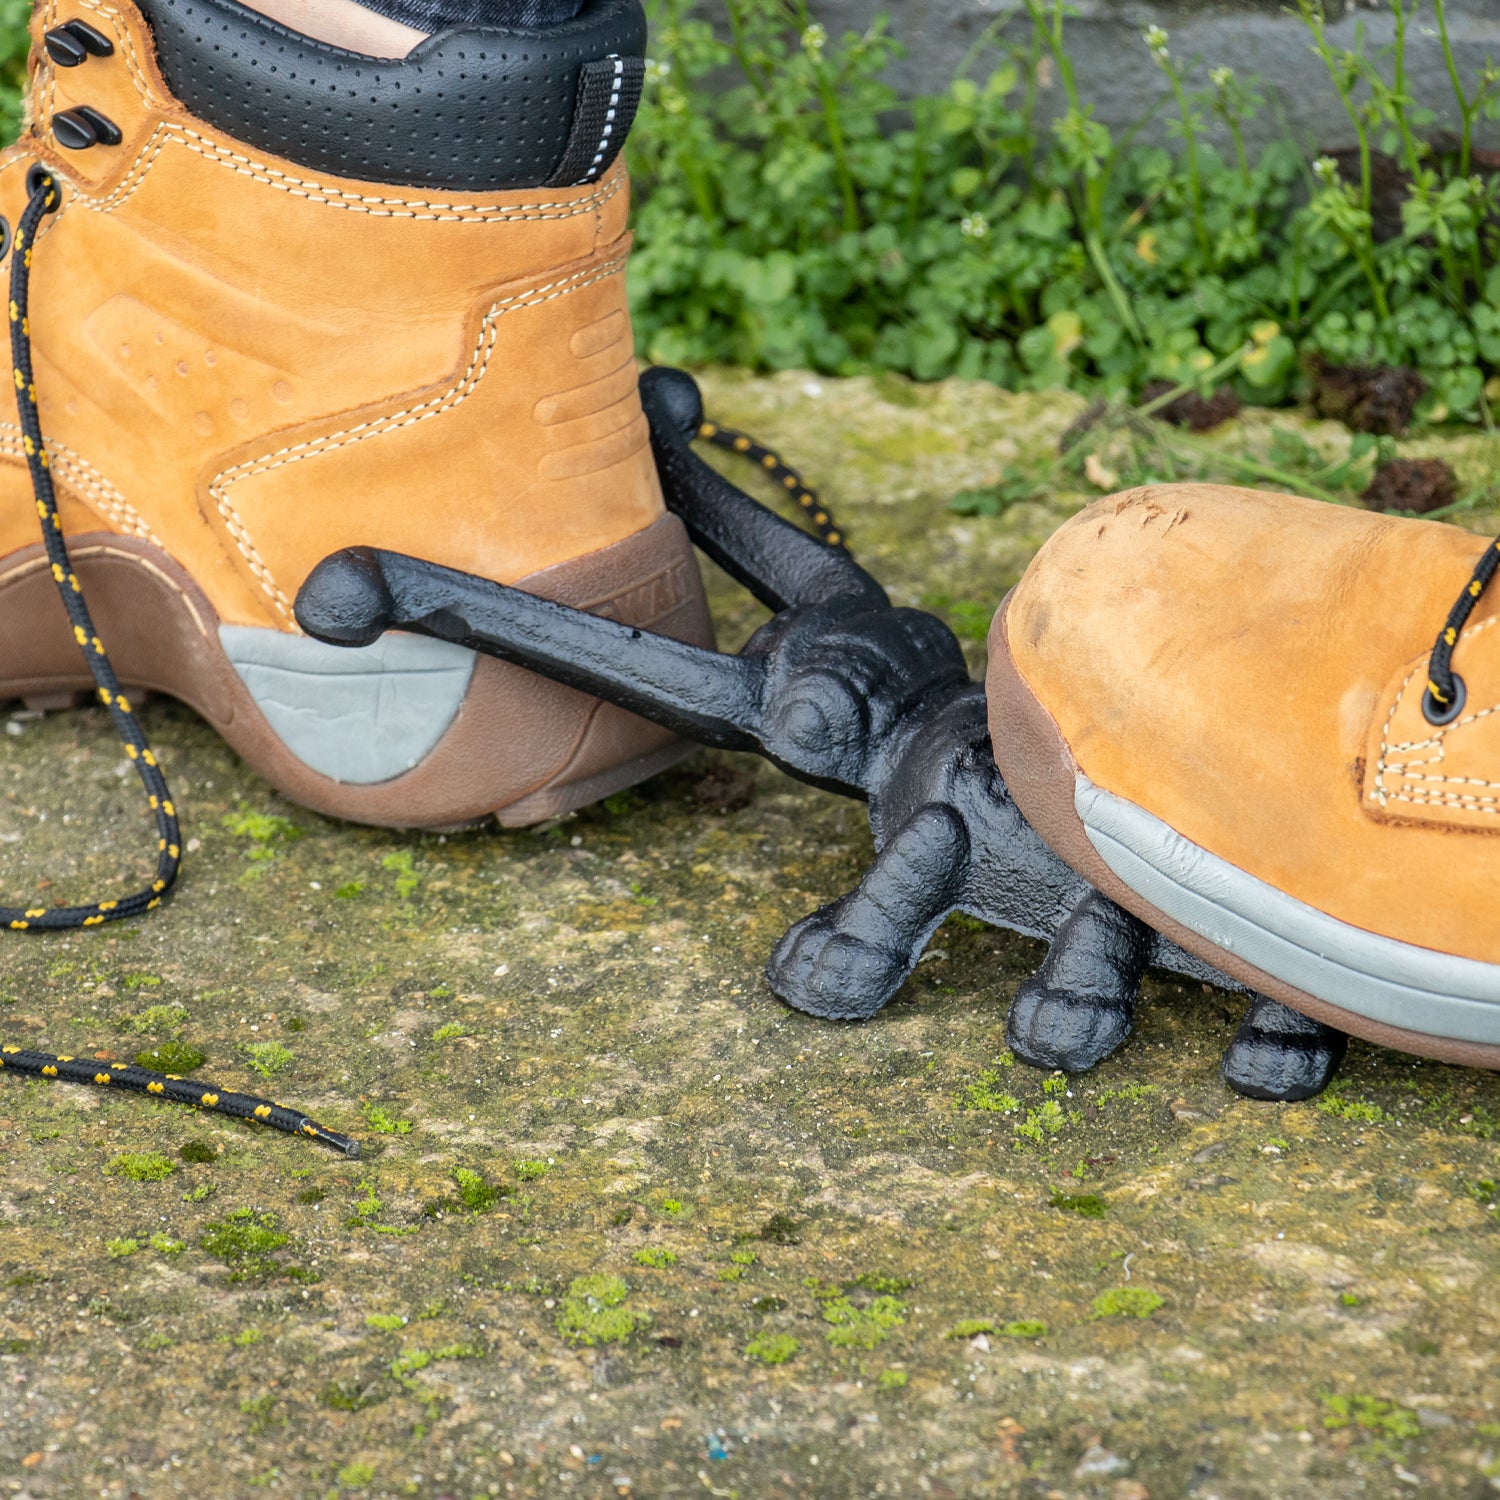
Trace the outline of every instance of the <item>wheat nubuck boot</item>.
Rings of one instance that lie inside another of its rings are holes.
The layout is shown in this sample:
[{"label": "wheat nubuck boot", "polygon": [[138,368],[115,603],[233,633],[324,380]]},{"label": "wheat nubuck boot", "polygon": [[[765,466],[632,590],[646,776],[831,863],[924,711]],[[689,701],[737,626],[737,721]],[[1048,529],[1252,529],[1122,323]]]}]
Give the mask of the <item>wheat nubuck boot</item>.
[{"label": "wheat nubuck boot", "polygon": [[[712,639],[696,564],[681,524],[664,510],[640,405],[624,285],[628,182],[618,155],[640,93],[645,24],[637,0],[590,0],[575,21],[542,31],[446,31],[399,60],[368,58],[306,39],[229,0],[39,0],[33,22],[28,129],[0,159],[0,214],[16,225],[40,165],[61,193],[32,244],[29,330],[41,431],[76,572],[121,684],[185,700],[283,794],[323,813],[386,826],[447,827],[495,813],[508,825],[537,821],[587,803],[668,765],[688,747],[637,717],[447,643],[405,635],[353,654],[314,643],[297,630],[289,601],[318,560],[346,545],[390,547],[705,645]],[[0,697],[48,708],[80,700],[93,687],[40,544],[22,430],[0,418]]]},{"label": "wheat nubuck boot", "polygon": [[1448,524],[1384,516],[1279,494],[1188,484],[1135,490],[1091,505],[1047,542],[1002,608],[992,631],[988,692],[996,758],[1020,811],[1060,856],[1121,905],[1228,974],[1317,1020],[1391,1047],[1466,1064],[1500,1068],[1500,929],[1489,908],[1500,872],[1500,612],[1489,581],[1500,563],[1498,546]]}]

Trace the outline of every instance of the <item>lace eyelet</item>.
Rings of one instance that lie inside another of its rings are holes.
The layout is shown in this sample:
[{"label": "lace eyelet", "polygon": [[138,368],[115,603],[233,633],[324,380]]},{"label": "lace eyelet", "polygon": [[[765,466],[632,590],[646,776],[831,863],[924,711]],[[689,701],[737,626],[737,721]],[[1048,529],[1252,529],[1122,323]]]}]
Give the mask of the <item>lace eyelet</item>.
[{"label": "lace eyelet", "polygon": [[55,175],[40,163],[34,163],[28,171],[25,184],[27,197],[32,198],[48,181],[56,187],[57,181]]},{"label": "lace eyelet", "polygon": [[8,255],[13,243],[13,233],[11,225],[8,219],[0,214],[0,261]]},{"label": "lace eyelet", "polygon": [[87,59],[88,53],[80,37],[75,36],[67,26],[60,26],[46,32],[43,39],[45,48],[52,62],[59,67],[70,68],[82,65]]},{"label": "lace eyelet", "polygon": [[1463,711],[1466,703],[1466,687],[1464,679],[1458,673],[1452,673],[1453,697],[1446,706],[1439,705],[1433,694],[1430,685],[1424,692],[1421,706],[1424,717],[1433,727],[1442,727],[1455,721]]},{"label": "lace eyelet", "polygon": [[52,132],[58,144],[71,151],[83,151],[99,145],[116,146],[124,139],[120,128],[108,117],[90,105],[79,105],[55,114],[52,118]]},{"label": "lace eyelet", "polygon": [[114,45],[110,38],[85,22],[75,19],[47,31],[43,38],[45,48],[52,62],[59,67],[69,68],[82,65],[90,57],[108,57],[114,52]]},{"label": "lace eyelet", "polygon": [[93,57],[100,58],[111,56],[115,50],[113,41],[98,29],[79,19],[75,19],[66,23],[66,29],[76,37],[87,52]]}]

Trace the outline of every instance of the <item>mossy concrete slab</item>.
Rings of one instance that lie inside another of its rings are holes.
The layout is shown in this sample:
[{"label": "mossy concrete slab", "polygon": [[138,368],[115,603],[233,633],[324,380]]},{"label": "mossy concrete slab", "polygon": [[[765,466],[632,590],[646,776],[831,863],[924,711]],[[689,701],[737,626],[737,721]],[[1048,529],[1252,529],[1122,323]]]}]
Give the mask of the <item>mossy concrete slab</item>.
[{"label": "mossy concrete slab", "polygon": [[[1279,1107],[1237,1099],[1215,1071],[1237,1007],[1203,989],[1149,981],[1136,1037],[1097,1073],[1068,1082],[1013,1065],[1003,1051],[1005,1008],[1041,949],[966,921],[946,926],[896,1004],[869,1026],[832,1027],[786,1011],[767,992],[759,966],[785,925],[855,882],[871,849],[861,807],[794,784],[750,758],[702,756],[634,793],[543,831],[406,836],[331,823],[279,800],[185,710],[158,701],[144,710],[191,839],[181,890],[150,920],[84,934],[6,939],[0,985],[0,1039],[117,1060],[172,1044],[204,1054],[203,1077],[293,1102],[368,1143],[365,1161],[169,1105],[36,1081],[0,1080],[0,1494],[38,1496],[817,1496],[1258,1497],[1490,1493],[1500,1457],[1500,1376],[1496,1375],[1500,1079],[1354,1046],[1338,1092],[1321,1102]],[[1043,536],[1086,497],[1052,492],[992,519],[949,516],[947,495],[1048,457],[1078,402],[980,389],[711,377],[711,406],[799,459],[899,599],[937,598],[971,637]],[[148,866],[149,824],[102,715],[10,716],[0,740],[0,874],[7,897],[97,897]],[[725,639],[737,640],[758,616],[719,579],[713,589]],[[727,766],[749,800],[695,795]]]}]

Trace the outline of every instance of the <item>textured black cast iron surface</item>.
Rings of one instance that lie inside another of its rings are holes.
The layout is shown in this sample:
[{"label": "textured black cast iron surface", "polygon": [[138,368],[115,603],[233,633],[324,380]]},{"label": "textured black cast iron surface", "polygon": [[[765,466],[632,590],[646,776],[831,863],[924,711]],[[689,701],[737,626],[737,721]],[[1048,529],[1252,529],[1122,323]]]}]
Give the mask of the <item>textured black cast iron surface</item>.
[{"label": "textured black cast iron surface", "polygon": [[[798,922],[777,945],[765,969],[772,990],[791,1006],[829,1020],[868,1020],[894,996],[945,918],[955,910],[1052,944],[1045,962],[1017,993],[1006,1029],[1014,1053],[1034,1065],[1081,1072],[1111,1054],[1130,1033],[1141,976],[1150,965],[1243,994],[1245,988],[1174,945],[1093,889],[1051,852],[1018,812],[993,759],[983,686],[971,680],[958,642],[946,625],[926,612],[892,606],[881,586],[848,556],[778,518],[711,469],[690,447],[703,419],[698,387],[681,371],[652,370],[640,387],[668,507],[683,520],[696,545],[775,613],[736,656],[707,651],[398,553],[348,548],[319,563],[299,594],[295,613],[305,632],[331,643],[358,647],[395,628],[460,643],[613,702],[706,745],[759,753],[799,780],[867,801],[878,856],[857,888]],[[1255,995],[1248,1017],[1225,1060],[1225,1076],[1240,1091],[1267,1098],[1304,1098],[1326,1086],[1343,1053],[1344,1037]]]}]

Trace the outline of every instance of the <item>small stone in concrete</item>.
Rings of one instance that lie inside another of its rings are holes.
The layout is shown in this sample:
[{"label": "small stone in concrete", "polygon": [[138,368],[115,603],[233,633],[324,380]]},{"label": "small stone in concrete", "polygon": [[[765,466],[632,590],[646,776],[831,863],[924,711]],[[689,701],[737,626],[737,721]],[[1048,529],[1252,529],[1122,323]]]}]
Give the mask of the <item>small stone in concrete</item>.
[{"label": "small stone in concrete", "polygon": [[1104,1478],[1123,1473],[1129,1468],[1129,1463],[1112,1452],[1096,1444],[1087,1450],[1074,1469],[1074,1477],[1079,1479]]}]

